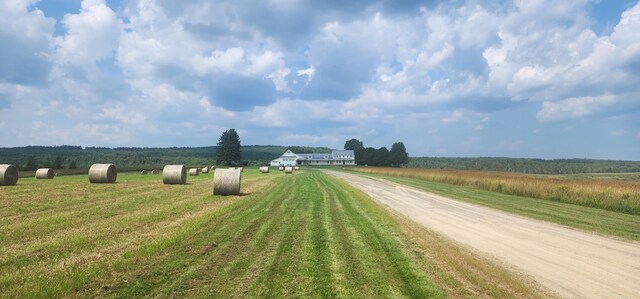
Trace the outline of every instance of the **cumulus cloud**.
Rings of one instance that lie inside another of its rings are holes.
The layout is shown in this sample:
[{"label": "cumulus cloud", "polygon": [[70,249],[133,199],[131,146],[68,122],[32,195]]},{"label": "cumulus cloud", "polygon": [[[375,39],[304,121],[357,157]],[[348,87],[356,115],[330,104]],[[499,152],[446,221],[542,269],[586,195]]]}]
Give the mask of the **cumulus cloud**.
[{"label": "cumulus cloud", "polygon": [[32,8],[33,1],[26,1],[3,1],[0,5],[0,40],[3,44],[0,48],[0,82],[20,85],[41,86],[45,84],[52,65],[49,55],[52,44],[52,35],[54,30],[55,20],[46,17],[41,10]]},{"label": "cumulus cloud", "polygon": [[[23,0],[0,3],[0,53],[0,105],[5,123],[21,120],[34,124],[13,135],[20,144],[82,141],[86,144],[108,144],[113,138],[105,137],[110,129],[119,138],[118,143],[135,142],[155,144],[210,144],[211,136],[232,125],[259,141],[272,133],[277,143],[332,143],[340,147],[343,136],[362,136],[381,146],[394,138],[406,139],[424,133],[441,146],[414,143],[441,154],[461,144],[450,137],[473,141],[465,145],[468,154],[494,141],[497,152],[526,149],[534,139],[523,140],[515,136],[498,139],[483,134],[502,134],[511,126],[495,127],[500,119],[531,122],[527,128],[541,136],[555,132],[564,122],[584,120],[608,125],[614,119],[630,127],[639,114],[640,46],[640,2],[622,12],[605,35],[592,29],[594,22],[589,0],[435,1],[300,1],[276,0],[259,2],[138,0],[126,1],[114,8],[104,0],[82,0],[79,9],[55,20],[37,8],[37,1]],[[607,139],[615,132],[637,130],[608,126]],[[55,117],[51,123],[38,122],[38,117]],[[160,128],[172,126],[170,137]],[[327,134],[322,127],[339,133]]]},{"label": "cumulus cloud", "polygon": [[537,115],[539,120],[545,122],[561,120],[569,118],[575,118],[593,115],[602,111],[616,103],[616,99],[614,96],[606,95],[605,96],[595,97],[588,97],[570,98],[565,100],[554,102],[544,102],[540,111]]}]

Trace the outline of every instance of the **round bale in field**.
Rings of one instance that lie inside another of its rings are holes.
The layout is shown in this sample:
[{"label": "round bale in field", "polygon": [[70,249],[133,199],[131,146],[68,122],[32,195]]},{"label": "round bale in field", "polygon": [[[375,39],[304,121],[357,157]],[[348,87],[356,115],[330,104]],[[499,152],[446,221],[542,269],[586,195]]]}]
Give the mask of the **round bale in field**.
[{"label": "round bale in field", "polygon": [[259,168],[259,171],[262,173],[269,173],[269,167],[267,166],[263,166]]},{"label": "round bale in field", "polygon": [[189,169],[189,175],[192,176],[198,176],[200,172],[200,169],[198,168],[193,168]]},{"label": "round bale in field", "polygon": [[286,174],[290,174],[293,173],[293,167],[292,167],[288,166],[290,167],[285,167],[285,172]]},{"label": "round bale in field", "polygon": [[147,171],[146,170],[142,170],[141,173],[142,175],[146,175],[147,173]]},{"label": "round bale in field", "polygon": [[241,171],[238,169],[216,169],[214,173],[214,178],[213,195],[240,195]]},{"label": "round bale in field", "polygon": [[36,179],[53,179],[55,175],[55,172],[50,168],[41,168],[37,170],[35,175]]},{"label": "round bale in field", "polygon": [[115,183],[117,178],[117,172],[116,167],[112,164],[93,164],[89,170],[89,179],[91,183]]},{"label": "round bale in field", "polygon": [[162,172],[163,174],[163,184],[186,184],[187,178],[187,171],[185,165],[165,165]]},{"label": "round bale in field", "polygon": [[151,174],[157,174],[160,172],[156,169],[153,169],[151,172]]},{"label": "round bale in field", "polygon": [[209,167],[203,167],[201,170],[202,173],[209,173]]},{"label": "round bale in field", "polygon": [[18,180],[18,173],[17,169],[14,165],[10,165],[4,164],[6,165],[0,165],[0,185],[8,186],[11,185],[16,185]]},{"label": "round bale in field", "polygon": [[300,170],[300,167],[299,166],[295,166],[294,169],[294,170],[298,171],[296,170]]},{"label": "round bale in field", "polygon": [[279,171],[284,171],[285,169],[285,167],[281,166],[277,169],[279,169]]}]

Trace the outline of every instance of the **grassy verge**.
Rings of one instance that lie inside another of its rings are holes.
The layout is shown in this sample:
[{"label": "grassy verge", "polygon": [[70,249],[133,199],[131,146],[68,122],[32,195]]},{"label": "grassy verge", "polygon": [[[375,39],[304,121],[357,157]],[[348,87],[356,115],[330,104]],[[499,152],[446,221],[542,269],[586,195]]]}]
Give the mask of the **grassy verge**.
[{"label": "grassy verge", "polygon": [[536,198],[559,202],[567,203],[636,215],[640,215],[640,181],[607,180],[593,179],[580,179],[565,177],[547,177],[517,173],[511,173],[484,171],[438,170],[426,169],[396,168],[374,168],[355,168],[356,171],[367,173],[418,179],[455,185],[512,195]]},{"label": "grassy verge", "polygon": [[557,223],[571,227],[606,235],[619,237],[630,240],[640,240],[640,216],[561,202],[521,196],[517,196],[473,188],[409,177],[402,177],[378,174],[367,174],[372,176],[386,179],[391,181],[452,198],[497,209],[532,218]]},{"label": "grassy verge", "polygon": [[305,171],[287,175],[277,172],[262,176],[254,170],[245,170],[243,177],[243,196],[223,197],[210,195],[212,175],[190,176],[188,186],[164,186],[157,175],[122,174],[115,185],[91,185],[85,176],[68,176],[45,181],[32,179],[20,180],[18,187],[0,188],[0,295],[10,297],[227,297],[407,297],[418,298],[461,297],[546,297],[532,284],[403,218],[393,215],[362,193],[317,171]]}]

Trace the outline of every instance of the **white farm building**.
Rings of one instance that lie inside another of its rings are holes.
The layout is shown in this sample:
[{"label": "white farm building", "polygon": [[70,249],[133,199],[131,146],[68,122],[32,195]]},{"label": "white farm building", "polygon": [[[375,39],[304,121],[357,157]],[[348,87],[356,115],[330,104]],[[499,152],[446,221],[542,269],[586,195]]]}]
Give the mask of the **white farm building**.
[{"label": "white farm building", "polygon": [[330,153],[312,153],[298,154],[294,153],[290,150],[287,150],[283,155],[278,158],[271,161],[270,166],[283,166],[306,165],[351,165],[355,165],[355,155],[353,150],[334,150]]}]

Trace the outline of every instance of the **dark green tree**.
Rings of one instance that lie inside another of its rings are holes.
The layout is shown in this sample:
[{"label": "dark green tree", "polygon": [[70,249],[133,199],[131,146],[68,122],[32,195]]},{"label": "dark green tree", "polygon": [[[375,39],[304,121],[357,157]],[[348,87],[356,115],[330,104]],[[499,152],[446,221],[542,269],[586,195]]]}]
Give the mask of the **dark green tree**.
[{"label": "dark green tree", "polygon": [[347,150],[352,150],[356,151],[359,150],[364,149],[364,147],[363,142],[358,140],[354,138],[355,139],[351,139],[345,142],[344,149]]},{"label": "dark green tree", "polygon": [[38,168],[38,162],[35,157],[31,156],[28,159],[24,168],[25,171],[30,171],[37,170]]},{"label": "dark green tree", "polygon": [[232,165],[233,164],[238,165],[241,161],[241,145],[239,136],[234,128],[232,128],[222,133],[222,134],[218,140],[217,147],[217,163],[220,164]]},{"label": "dark green tree", "polygon": [[374,165],[377,166],[389,166],[390,164],[390,154],[389,150],[385,147],[380,147],[376,152],[375,162]]},{"label": "dark green tree", "polygon": [[52,165],[52,168],[57,169],[63,169],[63,160],[61,156],[59,154],[55,159]]},{"label": "dark green tree", "polygon": [[77,164],[76,160],[74,160],[71,162],[70,163],[68,168],[71,169],[76,169],[77,167],[76,163]]},{"label": "dark green tree", "polygon": [[401,142],[396,142],[395,144],[394,142],[389,153],[389,160],[391,165],[397,167],[398,167],[409,162],[409,157],[405,147],[403,143]]}]

